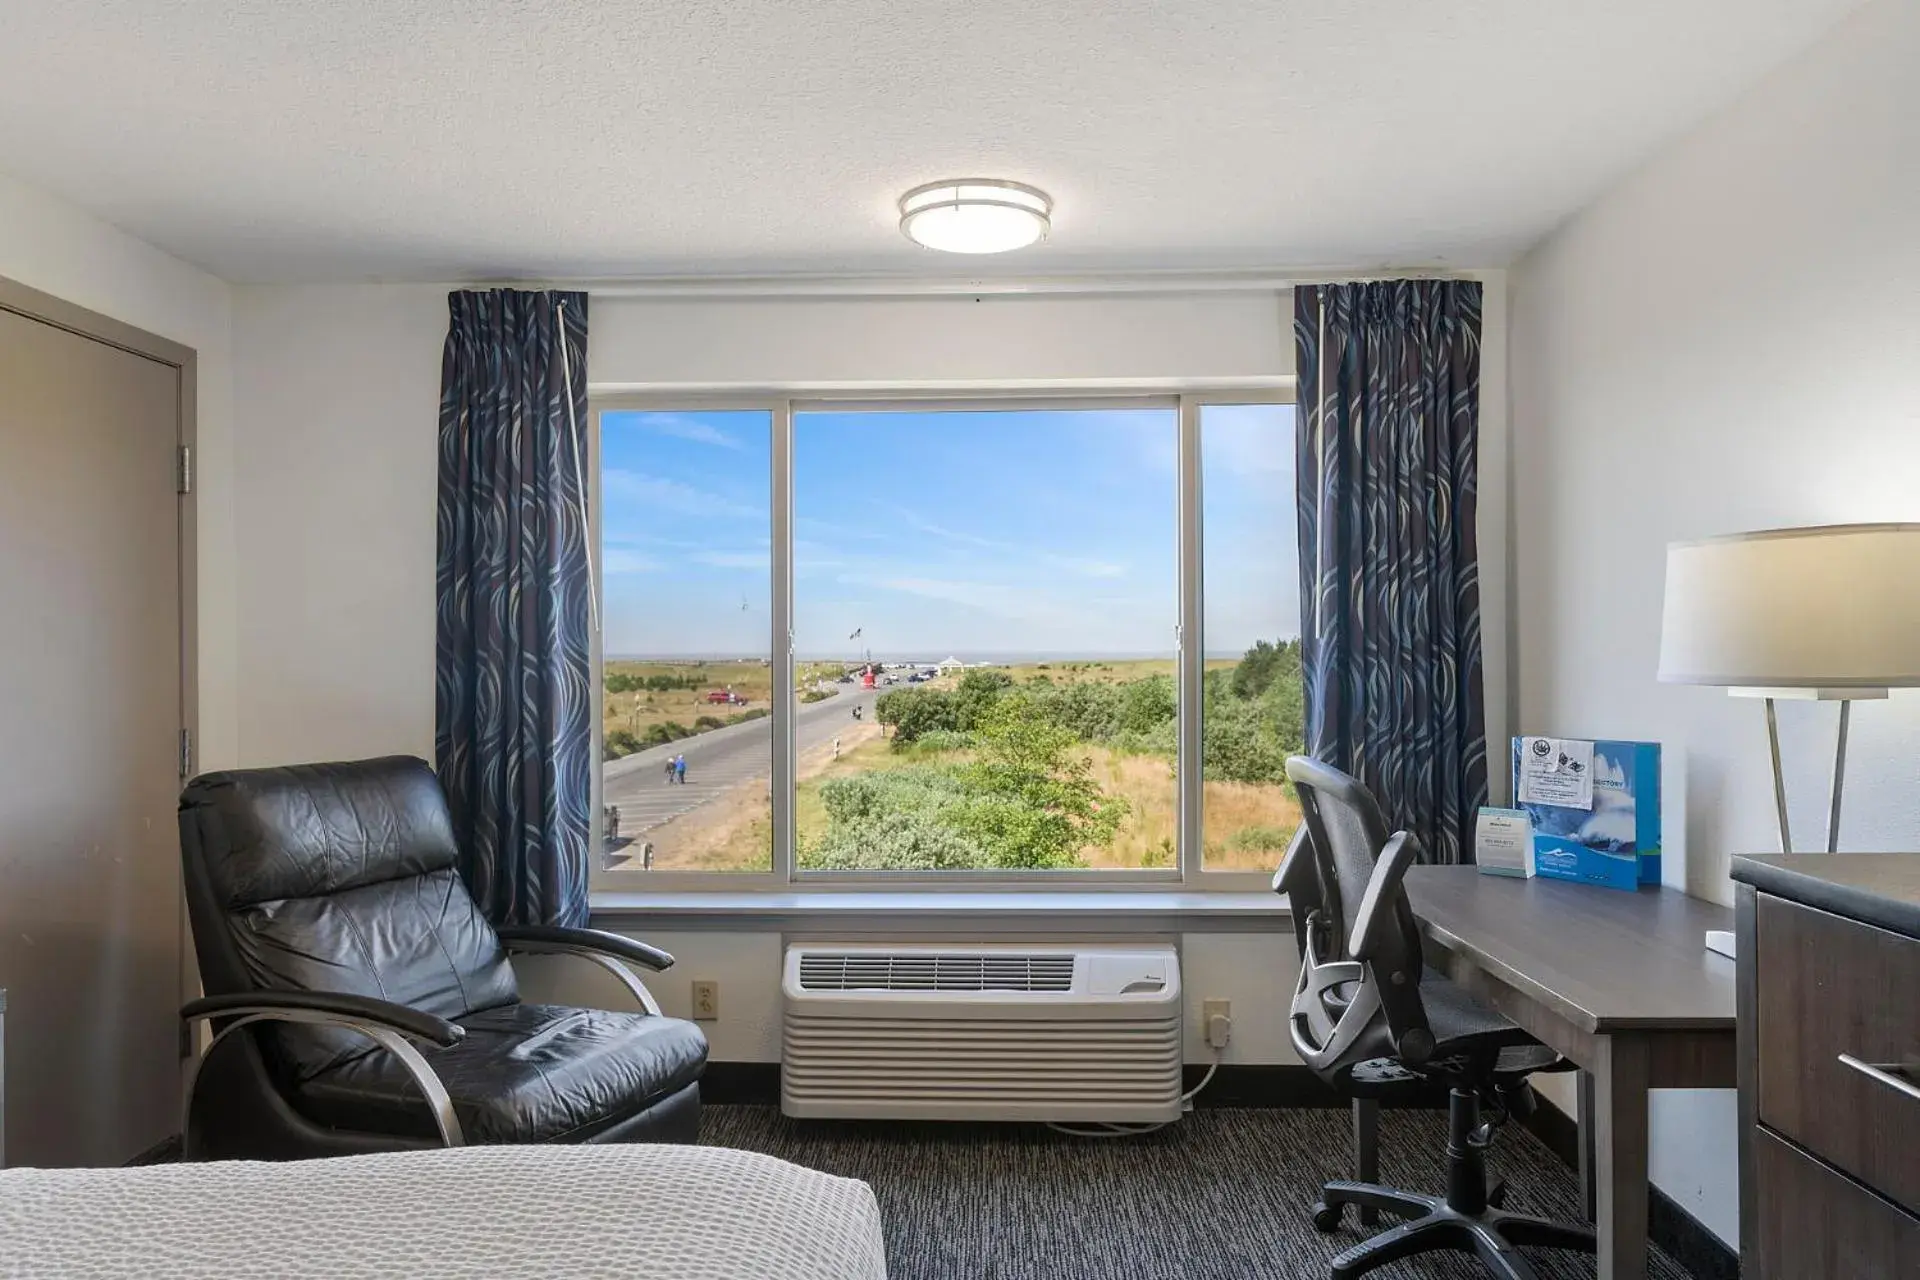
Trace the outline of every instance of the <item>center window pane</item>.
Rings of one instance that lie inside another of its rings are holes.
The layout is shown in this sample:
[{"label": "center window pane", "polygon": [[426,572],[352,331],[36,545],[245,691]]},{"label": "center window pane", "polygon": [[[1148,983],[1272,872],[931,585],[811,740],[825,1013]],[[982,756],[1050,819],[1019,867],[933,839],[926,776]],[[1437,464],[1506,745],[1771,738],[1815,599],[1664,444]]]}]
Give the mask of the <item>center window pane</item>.
[{"label": "center window pane", "polygon": [[1176,869],[1177,413],[1159,409],[801,412],[794,416],[793,474],[796,797],[796,866],[803,871],[944,871]]}]

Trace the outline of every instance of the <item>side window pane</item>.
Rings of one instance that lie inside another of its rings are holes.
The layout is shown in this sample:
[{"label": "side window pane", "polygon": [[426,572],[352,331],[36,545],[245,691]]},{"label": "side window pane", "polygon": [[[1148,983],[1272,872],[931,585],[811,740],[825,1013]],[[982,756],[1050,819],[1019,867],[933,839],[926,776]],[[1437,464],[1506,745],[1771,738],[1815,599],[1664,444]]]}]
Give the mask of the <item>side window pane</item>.
[{"label": "side window pane", "polygon": [[1204,867],[1214,870],[1270,870],[1277,865],[1301,819],[1297,801],[1285,779],[1284,760],[1303,749],[1304,719],[1299,663],[1300,610],[1294,471],[1294,411],[1291,405],[1204,405],[1200,414],[1203,504],[1205,671],[1203,709]]},{"label": "side window pane", "polygon": [[705,872],[770,871],[772,864],[771,776],[772,732],[770,481],[772,424],[769,412],[604,412],[601,417],[603,851],[607,865],[635,869]]},{"label": "side window pane", "polygon": [[1176,492],[1177,416],[1172,409],[1065,410],[810,412],[795,415],[794,466],[797,795],[796,864],[801,871],[943,871],[1126,870],[1177,867],[1175,754]]}]

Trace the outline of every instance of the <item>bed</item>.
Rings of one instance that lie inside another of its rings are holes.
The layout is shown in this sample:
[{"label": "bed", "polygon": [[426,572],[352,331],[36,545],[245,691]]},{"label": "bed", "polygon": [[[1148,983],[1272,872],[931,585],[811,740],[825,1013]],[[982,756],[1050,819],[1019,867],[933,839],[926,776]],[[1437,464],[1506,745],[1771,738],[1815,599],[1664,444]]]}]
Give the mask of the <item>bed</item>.
[{"label": "bed", "polygon": [[884,1280],[886,1271],[879,1213],[870,1187],[758,1154],[711,1147],[638,1145],[475,1147],[281,1163],[227,1162],[104,1169],[0,1171],[0,1276],[94,1280],[253,1277],[293,1280],[375,1277],[618,1277],[622,1280]]}]

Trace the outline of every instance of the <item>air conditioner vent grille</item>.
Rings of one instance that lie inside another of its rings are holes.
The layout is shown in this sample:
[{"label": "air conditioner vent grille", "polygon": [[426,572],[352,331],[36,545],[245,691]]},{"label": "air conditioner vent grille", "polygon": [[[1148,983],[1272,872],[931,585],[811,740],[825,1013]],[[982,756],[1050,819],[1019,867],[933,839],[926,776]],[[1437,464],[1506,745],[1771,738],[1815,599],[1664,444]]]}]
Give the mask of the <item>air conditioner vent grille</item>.
[{"label": "air conditioner vent grille", "polygon": [[1069,992],[1073,989],[1074,957],[1071,953],[1021,954],[1001,952],[935,954],[922,952],[893,954],[877,952],[842,953],[808,952],[800,957],[799,986],[805,991],[972,991]]}]

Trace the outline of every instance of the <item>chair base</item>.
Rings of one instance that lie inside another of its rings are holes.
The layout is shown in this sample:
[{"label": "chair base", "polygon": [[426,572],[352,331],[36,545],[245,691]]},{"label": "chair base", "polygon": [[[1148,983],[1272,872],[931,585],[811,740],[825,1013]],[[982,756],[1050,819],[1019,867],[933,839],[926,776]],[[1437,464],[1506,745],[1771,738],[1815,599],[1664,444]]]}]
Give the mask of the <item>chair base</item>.
[{"label": "chair base", "polygon": [[1501,1280],[1538,1280],[1538,1273],[1518,1251],[1519,1246],[1557,1248],[1594,1253],[1597,1239],[1591,1228],[1490,1208],[1471,1214],[1452,1207],[1444,1197],[1420,1195],[1370,1183],[1332,1182],[1323,1187],[1323,1200],[1314,1210],[1315,1227],[1331,1231],[1337,1226],[1344,1205],[1390,1213],[1406,1221],[1339,1254],[1330,1265],[1330,1280],[1351,1280],[1397,1260],[1438,1251],[1468,1252],[1476,1255],[1489,1272]]}]

